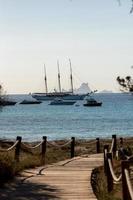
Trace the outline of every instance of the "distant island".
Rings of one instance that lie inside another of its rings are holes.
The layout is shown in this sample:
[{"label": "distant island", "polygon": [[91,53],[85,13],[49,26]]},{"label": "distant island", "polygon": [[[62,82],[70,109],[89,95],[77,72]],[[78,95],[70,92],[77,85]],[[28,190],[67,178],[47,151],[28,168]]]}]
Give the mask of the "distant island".
[{"label": "distant island", "polygon": [[98,93],[113,93],[113,91],[109,90],[103,90]]},{"label": "distant island", "polygon": [[[92,89],[90,88],[88,83],[82,83],[79,88],[75,88],[74,91],[75,94],[84,94],[89,93],[94,90],[90,90]],[[113,93],[113,91],[109,90],[105,90],[107,89],[100,91],[97,92],[100,93]],[[68,92],[66,90],[62,89],[63,92]]]}]

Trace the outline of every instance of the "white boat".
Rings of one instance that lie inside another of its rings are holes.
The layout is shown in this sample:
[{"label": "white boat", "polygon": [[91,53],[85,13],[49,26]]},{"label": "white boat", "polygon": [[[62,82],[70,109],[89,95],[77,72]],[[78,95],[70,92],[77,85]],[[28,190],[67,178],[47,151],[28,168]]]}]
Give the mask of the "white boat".
[{"label": "white boat", "polygon": [[69,101],[58,98],[56,98],[52,101],[51,101],[49,105],[73,105],[77,102],[75,101]]},{"label": "white boat", "polygon": [[72,72],[71,61],[69,58],[70,68],[70,76],[71,88],[71,92],[62,92],[61,85],[60,77],[59,62],[57,62],[58,68],[58,81],[59,91],[57,92],[58,91],[52,92],[48,92],[47,80],[46,69],[44,65],[45,78],[44,76],[45,84],[45,88],[46,92],[44,93],[32,93],[32,97],[36,99],[36,100],[43,101],[54,100],[56,98],[62,98],[64,100],[83,100],[87,94],[88,93],[84,94],[75,94],[73,90],[73,77]]},{"label": "white boat", "polygon": [[87,98],[86,101],[87,102],[83,104],[83,106],[92,107],[98,106],[102,106],[102,102],[98,102],[93,98],[89,97],[91,98]]}]

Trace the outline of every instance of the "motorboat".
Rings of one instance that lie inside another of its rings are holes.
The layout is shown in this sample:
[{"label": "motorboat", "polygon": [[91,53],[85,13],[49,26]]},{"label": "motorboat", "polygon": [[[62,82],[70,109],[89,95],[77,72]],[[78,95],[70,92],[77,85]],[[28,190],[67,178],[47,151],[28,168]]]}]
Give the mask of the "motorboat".
[{"label": "motorboat", "polygon": [[49,105],[72,105],[76,103],[76,101],[69,101],[57,98],[56,98],[52,101],[51,101]]},{"label": "motorboat", "polygon": [[87,101],[82,105],[85,106],[93,107],[98,106],[102,106],[102,102],[98,102],[94,99],[92,98],[89,98],[85,100]]},{"label": "motorboat", "polygon": [[24,101],[20,102],[20,104],[39,104],[43,102],[39,101],[36,101],[26,100],[22,100]]},{"label": "motorboat", "polygon": [[18,102],[6,100],[0,100],[0,106],[12,106],[16,104]]}]

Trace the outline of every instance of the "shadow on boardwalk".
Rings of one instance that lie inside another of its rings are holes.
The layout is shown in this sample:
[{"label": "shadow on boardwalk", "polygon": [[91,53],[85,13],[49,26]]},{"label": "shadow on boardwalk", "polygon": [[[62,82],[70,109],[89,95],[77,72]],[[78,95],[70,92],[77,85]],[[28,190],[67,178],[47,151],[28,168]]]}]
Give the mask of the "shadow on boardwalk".
[{"label": "shadow on boardwalk", "polygon": [[34,183],[28,182],[24,183],[17,182],[10,184],[10,185],[0,189],[0,200],[40,200],[61,199],[57,196],[56,195],[58,191],[57,189],[48,185],[41,184],[39,183]]},{"label": "shadow on boardwalk", "polygon": [[2,189],[0,189],[0,200],[57,200],[61,199],[74,200],[81,199],[86,200],[90,199],[97,200],[93,192],[91,185],[91,176],[92,170],[96,167],[103,165],[103,154],[95,154],[91,155],[87,155],[71,159],[61,162],[55,164],[51,166],[47,166],[42,174],[38,174],[41,168],[31,169],[21,174],[14,183],[9,184],[9,185]]}]

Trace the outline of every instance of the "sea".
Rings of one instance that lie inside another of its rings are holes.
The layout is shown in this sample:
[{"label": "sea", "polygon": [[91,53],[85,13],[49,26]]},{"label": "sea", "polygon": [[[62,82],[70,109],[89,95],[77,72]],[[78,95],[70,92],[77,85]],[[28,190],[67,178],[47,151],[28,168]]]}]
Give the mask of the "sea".
[{"label": "sea", "polygon": [[23,105],[19,104],[23,99],[31,100],[32,97],[29,95],[10,95],[9,98],[18,102],[15,106],[9,106],[3,107],[0,111],[0,139],[9,139],[14,140],[18,136],[22,136],[24,141],[40,141],[43,136],[47,136],[49,140],[56,140],[65,139],[69,140],[72,136],[78,139],[93,139],[97,137],[102,138],[111,138],[112,134],[116,134],[122,137],[122,136],[126,137],[133,136],[133,95],[125,93],[108,93],[104,94],[98,93],[93,96],[97,101],[101,101],[103,103],[101,107],[84,107],[83,105],[84,101],[80,101],[76,102],[76,105],[64,106],[51,106],[48,101],[45,101],[40,104],[32,105]]}]

